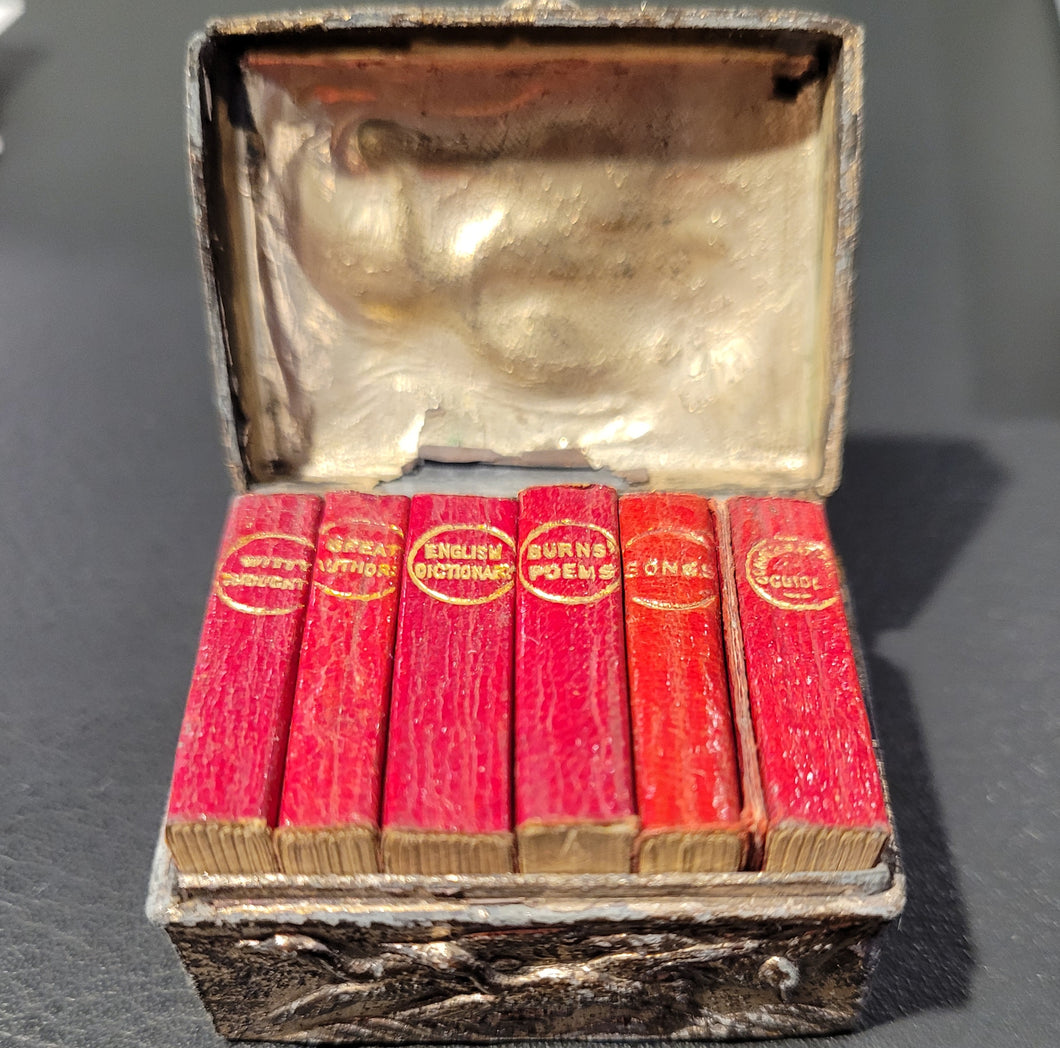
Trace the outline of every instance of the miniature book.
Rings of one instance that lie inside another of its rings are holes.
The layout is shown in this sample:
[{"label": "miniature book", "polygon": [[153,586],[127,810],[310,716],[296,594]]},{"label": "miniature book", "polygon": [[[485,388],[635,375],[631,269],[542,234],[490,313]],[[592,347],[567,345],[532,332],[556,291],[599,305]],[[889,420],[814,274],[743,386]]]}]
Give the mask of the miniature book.
[{"label": "miniature book", "polygon": [[873,866],[890,834],[884,796],[842,597],[839,573],[821,504],[791,499],[749,497],[730,500],[729,510],[749,696],[768,819],[763,867],[767,871],[857,870]]},{"label": "miniature book", "polygon": [[515,499],[425,494],[412,497],[395,658],[384,789],[382,849],[385,870],[396,873],[445,874],[504,873],[513,869],[513,840],[511,832],[511,726],[516,504]]},{"label": "miniature book", "polygon": [[722,635],[716,530],[709,502],[697,495],[651,493],[622,496],[619,507],[624,576],[627,656],[633,736],[637,808],[642,826],[635,851],[638,872],[728,872],[742,867],[748,836],[742,820],[739,776]]},{"label": "miniature book", "polygon": [[379,828],[385,736],[409,500],[403,496],[384,496],[347,492],[326,495],[299,664],[278,827],[275,836],[277,854],[284,872],[357,874],[379,871]]},{"label": "miniature book", "polygon": [[601,485],[534,487],[520,493],[516,653],[515,804],[520,871],[524,872],[629,872],[638,823],[634,808],[616,492]]},{"label": "miniature book", "polygon": [[239,874],[279,871],[269,835],[277,820],[297,661],[312,570],[321,500],[313,495],[250,495],[235,499],[227,519],[176,754],[166,825],[166,838],[177,868],[184,873]]}]

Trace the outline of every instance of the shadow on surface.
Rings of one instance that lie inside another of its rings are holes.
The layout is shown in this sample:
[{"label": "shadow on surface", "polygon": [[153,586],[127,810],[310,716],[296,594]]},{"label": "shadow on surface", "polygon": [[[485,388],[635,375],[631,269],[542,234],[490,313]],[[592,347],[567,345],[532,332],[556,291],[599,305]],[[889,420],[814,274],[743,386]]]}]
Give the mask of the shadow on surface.
[{"label": "shadow on surface", "polygon": [[962,1005],[970,998],[976,951],[937,793],[915,703],[902,674],[884,660],[870,655],[867,661],[871,684],[874,729],[882,752],[902,860],[907,877],[907,899],[903,915],[882,936],[878,964],[870,982],[861,1022],[867,1027],[933,1008],[950,1008]]},{"label": "shadow on surface", "polygon": [[829,519],[856,604],[872,694],[873,722],[884,760],[900,849],[908,880],[908,897],[903,917],[884,934],[878,968],[871,983],[862,1023],[871,1026],[931,1008],[960,1006],[970,995],[976,952],[920,725],[917,704],[902,673],[873,651],[877,638],[885,631],[904,628],[911,622],[975,531],[1006,480],[1003,471],[975,443],[930,439],[852,438],[847,445],[843,485],[829,501]]},{"label": "shadow on surface", "polygon": [[853,437],[847,441],[841,486],[828,501],[829,522],[856,602],[859,628],[868,651],[881,632],[907,627],[935,589],[991,507],[1006,479],[1000,467],[972,442],[930,438],[912,439]]}]

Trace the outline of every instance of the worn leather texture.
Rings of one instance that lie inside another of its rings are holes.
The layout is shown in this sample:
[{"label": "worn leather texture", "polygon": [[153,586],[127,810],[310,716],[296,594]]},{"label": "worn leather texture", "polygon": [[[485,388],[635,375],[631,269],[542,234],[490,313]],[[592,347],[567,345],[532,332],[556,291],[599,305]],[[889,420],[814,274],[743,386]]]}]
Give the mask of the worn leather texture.
[{"label": "worn leather texture", "polygon": [[517,503],[512,499],[424,494],[415,496],[410,509],[406,567],[395,655],[384,802],[384,829],[417,830],[455,834],[507,834],[511,829],[510,772],[514,590],[514,543]]},{"label": "worn leather texture", "polygon": [[516,823],[570,824],[584,822],[608,823],[633,816],[632,769],[622,610],[617,498],[614,490],[600,485],[531,487],[520,494],[516,654]]},{"label": "worn leather texture", "polygon": [[178,739],[167,822],[239,822],[257,819],[275,827],[279,807],[292,702],[322,500],[314,495],[243,495],[233,502],[222,537],[184,719]]},{"label": "worn leather texture", "polygon": [[736,830],[740,824],[741,797],[722,633],[716,530],[708,500],[698,495],[652,494],[622,496],[619,511],[623,555],[627,653],[634,748],[637,805],[644,833],[710,827]]},{"label": "worn leather texture", "polygon": [[378,828],[382,793],[382,774],[394,644],[408,514],[407,497],[331,492],[325,499],[301,651],[286,759],[279,825],[312,828],[358,825]]},{"label": "worn leather texture", "polygon": [[842,828],[887,826],[883,791],[841,593],[839,575],[823,509],[819,503],[779,498],[740,498],[729,502],[736,580],[750,702],[769,824],[767,835],[780,824],[793,823]]}]

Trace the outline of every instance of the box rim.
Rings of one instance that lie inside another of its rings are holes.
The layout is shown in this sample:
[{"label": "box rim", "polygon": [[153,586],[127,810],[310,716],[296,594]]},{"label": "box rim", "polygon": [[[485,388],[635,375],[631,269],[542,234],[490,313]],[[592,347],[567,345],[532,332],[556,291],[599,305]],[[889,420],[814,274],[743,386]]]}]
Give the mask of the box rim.
[{"label": "box rim", "polygon": [[[844,873],[766,873],[750,871],[726,874],[670,875],[575,875],[411,876],[387,874],[340,876],[180,877],[172,863],[161,832],[155,848],[145,913],[155,926],[261,921],[295,924],[317,919],[336,924],[374,924],[488,923],[496,914],[510,913],[503,923],[514,927],[532,918],[554,923],[576,923],[591,917],[619,921],[685,917],[699,923],[735,919],[755,921],[876,917],[885,921],[898,916],[905,903],[905,875],[893,848],[873,870]],[[606,895],[585,897],[586,887],[607,887]]]}]

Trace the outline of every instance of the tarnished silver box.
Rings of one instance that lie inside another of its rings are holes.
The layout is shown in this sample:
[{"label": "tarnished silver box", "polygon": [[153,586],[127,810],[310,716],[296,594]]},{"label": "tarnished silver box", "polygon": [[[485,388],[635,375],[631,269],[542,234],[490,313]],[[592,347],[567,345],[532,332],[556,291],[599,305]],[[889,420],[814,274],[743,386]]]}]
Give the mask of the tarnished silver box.
[{"label": "tarnished silver box", "polygon": [[[856,25],[798,12],[514,4],[501,7],[330,11],[217,21],[192,42],[189,70],[189,148],[224,446],[237,490],[373,488],[426,460],[609,470],[616,483],[726,494],[744,491],[825,498],[838,484],[845,411],[853,250],[857,218],[862,40]],[[228,1037],[313,1042],[463,1042],[552,1037],[714,1039],[828,1032],[853,1026],[871,963],[873,936],[902,909],[905,884],[892,846],[874,869],[858,873],[436,877],[181,876],[159,843],[147,912],[168,933],[220,1032]],[[739,651],[729,650],[747,803],[762,807]]]}]

